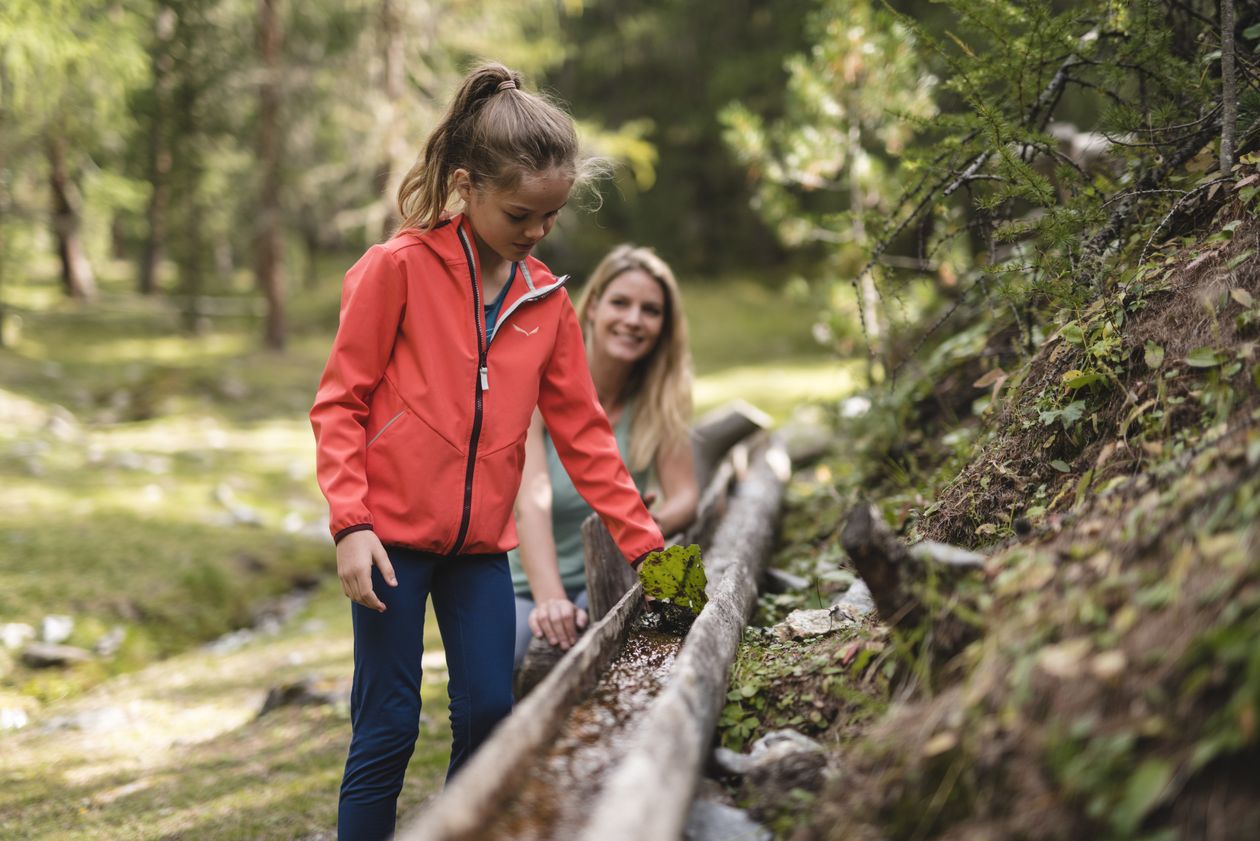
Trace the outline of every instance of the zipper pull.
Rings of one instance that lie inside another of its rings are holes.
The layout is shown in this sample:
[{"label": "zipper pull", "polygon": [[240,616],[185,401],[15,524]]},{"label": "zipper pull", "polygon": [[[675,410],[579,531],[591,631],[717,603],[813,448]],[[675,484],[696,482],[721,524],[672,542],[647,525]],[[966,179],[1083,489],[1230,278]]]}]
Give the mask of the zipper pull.
[{"label": "zipper pull", "polygon": [[483,365],[480,369],[480,373],[481,387],[483,391],[487,391],[489,389],[488,378],[488,367]]}]

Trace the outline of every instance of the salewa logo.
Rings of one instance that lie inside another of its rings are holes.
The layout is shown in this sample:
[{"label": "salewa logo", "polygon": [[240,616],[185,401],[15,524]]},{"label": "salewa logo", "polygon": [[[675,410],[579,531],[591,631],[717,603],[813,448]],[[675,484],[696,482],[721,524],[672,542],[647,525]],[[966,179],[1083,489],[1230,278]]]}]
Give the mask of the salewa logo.
[{"label": "salewa logo", "polygon": [[537,326],[531,330],[526,330],[519,326],[520,325],[512,325],[514,329],[526,336],[531,336],[537,332],[539,328]]}]

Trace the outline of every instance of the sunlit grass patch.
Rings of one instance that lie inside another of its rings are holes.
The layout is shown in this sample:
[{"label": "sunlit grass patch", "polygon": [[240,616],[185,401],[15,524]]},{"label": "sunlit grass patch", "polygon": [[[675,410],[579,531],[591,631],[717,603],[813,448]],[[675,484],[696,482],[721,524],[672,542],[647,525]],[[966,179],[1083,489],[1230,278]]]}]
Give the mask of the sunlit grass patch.
[{"label": "sunlit grass patch", "polygon": [[695,390],[696,411],[702,412],[734,399],[747,400],[779,421],[786,420],[797,406],[803,403],[834,402],[850,394],[857,388],[863,374],[861,361],[822,359],[778,360],[772,364],[739,366],[715,371],[697,378]]},{"label": "sunlit grass patch", "polygon": [[[277,636],[260,638],[231,653],[188,652],[109,684],[57,711],[63,716],[88,715],[81,725],[49,730],[38,726],[6,736],[0,762],[0,837],[7,839],[69,839],[115,841],[180,837],[214,840],[306,837],[335,828],[337,792],[350,733],[346,706],[283,708],[257,718],[267,688],[307,677],[344,693],[349,679],[352,646],[348,602],[334,583],[320,590],[306,609]],[[432,667],[422,683],[424,718],[399,807],[405,814],[439,789],[449,756],[450,735],[444,672]],[[436,648],[436,623],[426,626],[426,648]]]}]

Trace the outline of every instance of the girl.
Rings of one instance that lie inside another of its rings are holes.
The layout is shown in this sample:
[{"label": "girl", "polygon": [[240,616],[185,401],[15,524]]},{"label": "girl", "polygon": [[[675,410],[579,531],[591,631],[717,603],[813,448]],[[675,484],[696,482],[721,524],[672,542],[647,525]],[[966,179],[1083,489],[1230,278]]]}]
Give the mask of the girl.
[{"label": "girl", "polygon": [[[339,578],[352,606],[355,669],[351,701],[352,737],[340,794],[338,837],[357,841],[391,836],[404,773],[418,734],[424,604],[431,595],[447,655],[453,741],[448,780],[510,709],[514,611],[506,551],[517,543],[511,512],[521,478],[527,427],[536,405],[552,432],[557,452],[578,487],[604,519],[625,556],[637,562],[664,542],[622,462],[588,371],[579,323],[564,287],[530,252],[549,233],[580,172],[576,134],[571,118],[552,104],[522,89],[520,75],[490,63],[469,74],[399,190],[400,230],[388,243],[372,247],[346,275],[338,330],[311,414],[316,439],[318,479],[329,502]],[[454,193],[462,200],[462,214],[443,218]]]},{"label": "girl", "polygon": [[[688,432],[691,412],[691,365],[679,288],[670,267],[650,249],[621,244],[599,263],[576,305],[585,333],[587,356],[597,394],[638,487],[647,488],[652,468],[665,500],[654,516],[664,535],[677,533],[694,519],[699,493]],[[509,554],[516,595],[516,666],[524,659],[531,634],[568,650],[587,623],[583,550],[579,525],[592,512],[562,469],[553,440],[539,413],[534,412],[526,444],[524,477],[515,507],[520,549]]]}]

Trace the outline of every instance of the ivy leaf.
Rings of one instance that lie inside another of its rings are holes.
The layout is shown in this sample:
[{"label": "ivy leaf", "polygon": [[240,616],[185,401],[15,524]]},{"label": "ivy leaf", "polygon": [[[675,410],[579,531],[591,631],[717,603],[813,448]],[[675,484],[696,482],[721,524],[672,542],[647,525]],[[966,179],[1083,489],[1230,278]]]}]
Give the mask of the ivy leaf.
[{"label": "ivy leaf", "polygon": [[1221,360],[1216,350],[1207,346],[1194,349],[1186,356],[1185,362],[1192,367],[1205,368],[1215,367],[1220,364]]},{"label": "ivy leaf", "polygon": [[1154,369],[1158,369],[1162,364],[1164,360],[1164,349],[1159,345],[1149,340],[1145,343],[1144,354],[1146,363],[1149,368]]},{"label": "ivy leaf", "polygon": [[640,566],[638,573],[646,595],[650,598],[687,608],[693,613],[698,615],[708,601],[705,592],[707,581],[698,545],[693,544],[688,546],[672,546],[662,551],[651,553]]}]

